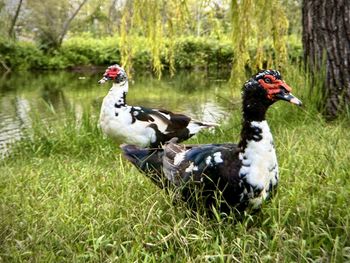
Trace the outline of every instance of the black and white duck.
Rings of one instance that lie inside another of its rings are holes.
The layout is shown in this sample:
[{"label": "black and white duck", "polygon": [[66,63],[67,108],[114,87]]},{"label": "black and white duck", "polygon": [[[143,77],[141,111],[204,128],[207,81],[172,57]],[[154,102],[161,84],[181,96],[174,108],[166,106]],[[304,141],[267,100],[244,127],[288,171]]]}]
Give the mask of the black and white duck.
[{"label": "black and white duck", "polygon": [[205,204],[209,209],[216,200],[215,196],[220,193],[222,200],[219,209],[223,212],[227,212],[233,208],[242,211],[249,207],[253,209],[259,208],[264,200],[269,199],[277,186],[279,178],[278,165],[273,139],[269,126],[266,120],[266,113],[269,107],[278,100],[283,100],[301,106],[301,101],[291,94],[291,89],[282,79],[280,72],[275,70],[263,70],[244,83],[242,96],[243,100],[243,120],[239,144],[230,143],[197,145],[182,145],[177,143],[176,138],[165,144],[162,149],[156,151],[148,149],[141,149],[132,145],[121,145],[125,157],[134,164],[137,168],[150,177],[160,186],[180,188],[184,200],[190,201],[192,196],[198,191],[205,197]]},{"label": "black and white duck", "polygon": [[215,124],[201,122],[192,119],[188,116],[181,114],[174,113],[169,110],[148,108],[139,106],[130,106],[126,104],[126,96],[128,92],[128,78],[126,73],[123,68],[118,65],[111,65],[105,72],[102,79],[97,83],[102,84],[110,80],[113,80],[113,85],[103,100],[100,113],[99,124],[102,130],[107,136],[125,143],[137,145],[141,147],[157,147],[176,136],[180,142],[191,137],[203,129],[215,126]]}]

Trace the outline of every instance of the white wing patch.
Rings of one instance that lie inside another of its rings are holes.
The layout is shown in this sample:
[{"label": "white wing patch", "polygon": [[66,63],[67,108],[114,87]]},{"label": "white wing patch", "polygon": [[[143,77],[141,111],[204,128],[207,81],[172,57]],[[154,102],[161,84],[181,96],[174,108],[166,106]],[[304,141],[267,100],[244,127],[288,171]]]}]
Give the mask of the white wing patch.
[{"label": "white wing patch", "polygon": [[163,133],[163,134],[167,134],[168,132],[166,130],[168,127],[167,123],[166,123],[158,116],[151,114],[149,115],[154,119],[153,124],[154,122],[157,126],[159,131]]},{"label": "white wing patch", "polygon": [[217,164],[224,162],[223,161],[222,157],[221,159],[222,155],[221,152],[217,152],[213,154],[214,158],[214,162]]},{"label": "white wing patch", "polygon": [[205,162],[208,166],[211,166],[215,164],[223,163],[223,159],[221,158],[222,156],[221,152],[216,152],[212,155],[210,155],[206,157]]},{"label": "white wing patch", "polygon": [[170,115],[163,112],[158,111],[158,113],[162,115],[169,120],[171,119]]},{"label": "white wing patch", "polygon": [[205,161],[206,164],[209,165],[211,164],[212,157],[210,156],[208,156]]},{"label": "white wing patch", "polygon": [[193,162],[191,162],[189,166],[185,169],[185,172],[190,173],[194,171],[198,171],[198,166],[195,166]]},{"label": "white wing patch", "polygon": [[188,150],[181,152],[176,154],[174,158],[174,165],[179,165],[185,158],[185,156],[188,151]]},{"label": "white wing patch", "polygon": [[201,125],[195,122],[191,121],[190,122],[187,127],[188,131],[189,129],[190,134],[196,134],[203,129],[208,128],[207,126]]}]

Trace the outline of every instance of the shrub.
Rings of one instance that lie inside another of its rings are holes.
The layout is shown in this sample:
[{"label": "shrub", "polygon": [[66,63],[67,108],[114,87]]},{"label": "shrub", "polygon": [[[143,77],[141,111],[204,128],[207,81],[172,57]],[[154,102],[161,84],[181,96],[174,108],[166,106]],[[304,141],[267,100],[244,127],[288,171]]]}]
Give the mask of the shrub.
[{"label": "shrub", "polygon": [[38,49],[33,43],[25,42],[20,42],[16,43],[11,41],[6,42],[2,41],[0,43],[0,58],[8,67],[13,68],[27,69],[34,68],[40,68],[43,62],[44,58],[43,52]]},{"label": "shrub", "polygon": [[[25,42],[16,42],[0,40],[0,60],[6,64],[9,68],[24,69],[60,69],[71,68],[77,66],[100,66],[120,62],[121,58],[119,41],[119,37],[107,37],[100,39],[95,39],[89,36],[80,36],[72,37],[64,42],[60,49],[50,53],[45,53],[33,43]],[[212,66],[222,67],[230,65],[234,57],[232,46],[230,40],[220,40],[201,37],[180,37],[175,40],[174,49],[174,58],[175,68],[180,69],[190,69],[196,67],[206,68]],[[152,65],[152,61],[151,52],[146,40],[141,37],[134,37],[132,40],[132,63],[135,68],[141,68],[150,69]],[[302,47],[299,40],[295,37],[291,37],[288,44],[289,56],[290,61],[299,61],[302,57]],[[169,52],[169,39],[164,39],[164,49],[161,54],[161,60],[165,67],[169,67],[169,63],[167,55]],[[273,55],[271,43],[267,42],[264,46],[264,49]],[[256,54],[256,49],[253,44],[248,51],[252,54]]]}]

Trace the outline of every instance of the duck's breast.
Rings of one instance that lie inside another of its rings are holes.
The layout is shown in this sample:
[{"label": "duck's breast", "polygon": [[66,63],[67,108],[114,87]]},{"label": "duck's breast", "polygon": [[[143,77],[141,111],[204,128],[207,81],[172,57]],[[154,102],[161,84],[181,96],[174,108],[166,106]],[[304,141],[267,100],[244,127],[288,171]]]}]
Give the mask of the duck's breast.
[{"label": "duck's breast", "polygon": [[239,175],[246,185],[246,193],[251,200],[252,204],[259,205],[264,199],[268,198],[273,186],[277,185],[278,179],[278,166],[276,154],[273,142],[273,138],[268,125],[266,121],[258,122],[251,122],[252,126],[259,129],[260,133],[255,139],[248,141],[245,150],[239,154],[239,158],[242,162],[242,166],[239,172]]}]

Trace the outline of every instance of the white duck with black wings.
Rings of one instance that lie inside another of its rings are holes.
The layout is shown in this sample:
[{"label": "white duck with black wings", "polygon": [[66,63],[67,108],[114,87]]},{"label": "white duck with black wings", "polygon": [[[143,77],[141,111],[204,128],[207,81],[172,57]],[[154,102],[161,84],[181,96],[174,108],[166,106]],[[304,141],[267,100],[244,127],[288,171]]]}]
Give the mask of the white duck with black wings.
[{"label": "white duck with black wings", "polygon": [[102,105],[100,115],[99,124],[102,130],[107,136],[125,143],[137,145],[141,147],[158,147],[175,136],[181,141],[188,139],[203,129],[215,126],[215,124],[207,123],[196,121],[185,115],[173,113],[169,111],[161,109],[154,109],[137,106],[130,106],[126,104],[126,96],[128,92],[128,79],[125,71],[118,65],[113,65],[108,68],[99,83],[102,84],[109,80],[113,80],[113,85],[104,99]]},{"label": "white duck with black wings", "polygon": [[193,203],[193,191],[200,191],[205,198],[205,204],[209,209],[216,200],[215,196],[220,193],[223,201],[218,208],[223,212],[229,212],[232,208],[242,211],[248,207],[255,209],[260,207],[263,201],[270,198],[278,183],[278,164],[272,136],[265,115],[268,108],[275,102],[279,100],[284,100],[300,106],[302,102],[291,94],[291,88],[283,81],[279,72],[275,70],[265,70],[260,72],[245,83],[243,89],[243,119],[240,142],[236,144],[231,143],[198,145],[188,146],[178,144],[174,138],[161,149],[154,151],[147,149],[140,149],[132,145],[122,145],[124,156],[143,172],[149,176],[160,186],[172,186],[182,189],[183,199]]}]

